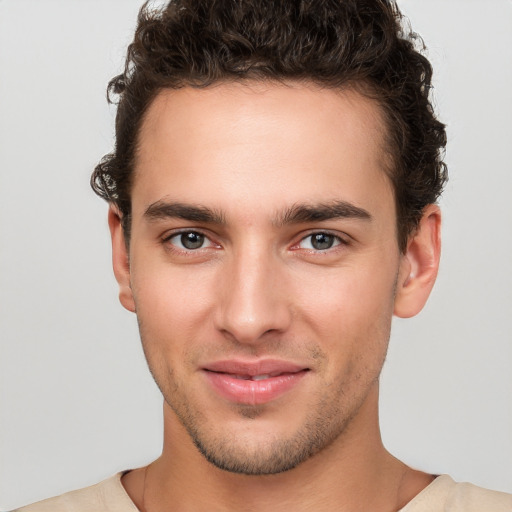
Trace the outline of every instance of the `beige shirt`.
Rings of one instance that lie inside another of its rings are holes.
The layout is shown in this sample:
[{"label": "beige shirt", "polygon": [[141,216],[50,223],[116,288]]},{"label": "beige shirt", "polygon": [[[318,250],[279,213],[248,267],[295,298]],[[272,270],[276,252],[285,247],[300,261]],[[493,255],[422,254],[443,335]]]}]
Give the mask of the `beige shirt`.
[{"label": "beige shirt", "polygon": [[[456,483],[447,475],[442,475],[437,478],[408,504],[398,512],[512,512],[512,495],[488,490],[466,483]],[[110,478],[90,487],[74,491],[21,508],[13,512],[139,512],[127,494],[121,482],[123,473],[119,473]]]}]

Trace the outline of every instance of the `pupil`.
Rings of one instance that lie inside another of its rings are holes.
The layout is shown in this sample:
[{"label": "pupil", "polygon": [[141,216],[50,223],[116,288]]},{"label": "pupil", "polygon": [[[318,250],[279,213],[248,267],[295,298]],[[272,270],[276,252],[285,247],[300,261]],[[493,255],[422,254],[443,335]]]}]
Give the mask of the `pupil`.
[{"label": "pupil", "polygon": [[195,249],[199,248],[203,245],[204,239],[204,235],[198,234],[200,233],[191,232],[189,233],[185,233],[181,235],[181,242],[184,247],[188,249]]},{"label": "pupil", "polygon": [[323,233],[319,233],[312,236],[312,245],[315,249],[320,250],[324,250],[328,249],[332,247],[335,238],[331,235]]}]

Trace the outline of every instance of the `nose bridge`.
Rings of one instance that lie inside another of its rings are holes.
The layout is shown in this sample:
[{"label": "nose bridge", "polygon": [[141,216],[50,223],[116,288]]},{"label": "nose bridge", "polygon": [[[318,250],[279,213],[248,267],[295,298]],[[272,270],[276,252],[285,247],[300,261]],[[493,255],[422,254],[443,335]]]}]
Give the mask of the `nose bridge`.
[{"label": "nose bridge", "polygon": [[290,313],[282,290],[283,280],[282,263],[271,249],[254,241],[242,246],[232,253],[229,263],[224,267],[221,297],[218,309],[217,321],[219,329],[228,333],[240,343],[257,343],[264,334],[271,332],[282,332],[287,328],[290,320]]}]

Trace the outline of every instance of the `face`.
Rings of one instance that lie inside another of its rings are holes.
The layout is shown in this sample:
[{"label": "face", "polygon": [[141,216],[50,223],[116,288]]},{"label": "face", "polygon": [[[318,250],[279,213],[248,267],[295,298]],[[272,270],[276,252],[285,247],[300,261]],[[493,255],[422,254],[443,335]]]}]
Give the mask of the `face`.
[{"label": "face", "polygon": [[172,420],[180,423],[202,453],[221,469],[249,474],[270,474],[290,469],[340,439],[374,393],[386,352],[397,287],[411,267],[398,249],[393,191],[384,170],[381,121],[377,106],[356,93],[324,90],[304,85],[256,85],[224,84],[201,90],[187,88],[161,93],[150,107],[142,128],[132,193],[132,224],[129,256],[124,254],[118,225],[113,227],[116,274],[121,286],[121,303],[137,313],[144,350],[152,373],[165,398]]}]

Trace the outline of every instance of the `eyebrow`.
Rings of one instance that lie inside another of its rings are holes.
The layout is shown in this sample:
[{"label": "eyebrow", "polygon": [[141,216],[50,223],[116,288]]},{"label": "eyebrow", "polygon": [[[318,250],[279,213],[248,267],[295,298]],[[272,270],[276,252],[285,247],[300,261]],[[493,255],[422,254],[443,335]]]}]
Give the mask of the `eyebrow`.
[{"label": "eyebrow", "polygon": [[[367,210],[342,200],[325,203],[302,203],[296,204],[279,214],[272,223],[278,227],[286,225],[324,221],[341,218],[358,219],[369,221],[373,218]],[[225,217],[221,211],[211,209],[201,205],[194,205],[175,202],[168,202],[160,200],[150,205],[144,212],[144,217],[152,221],[162,220],[172,218],[177,218],[193,222],[197,222],[222,225],[226,224]]]},{"label": "eyebrow", "polygon": [[368,221],[372,220],[371,214],[366,210],[360,207],[354,205],[348,202],[339,200],[326,203],[312,204],[303,203],[297,204],[286,210],[277,220],[276,225],[280,226],[285,225],[314,222],[318,222],[341,218],[352,219],[358,219]]},{"label": "eyebrow", "polygon": [[144,213],[144,217],[152,221],[175,218],[196,222],[215,224],[225,224],[225,219],[221,212],[199,205],[192,205],[175,202],[157,201],[149,206]]}]

